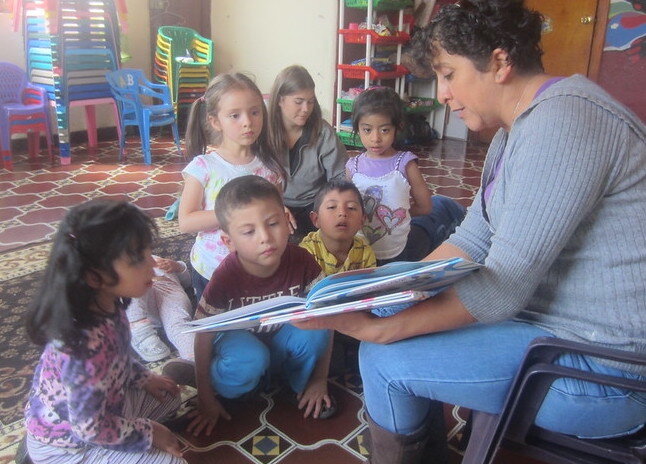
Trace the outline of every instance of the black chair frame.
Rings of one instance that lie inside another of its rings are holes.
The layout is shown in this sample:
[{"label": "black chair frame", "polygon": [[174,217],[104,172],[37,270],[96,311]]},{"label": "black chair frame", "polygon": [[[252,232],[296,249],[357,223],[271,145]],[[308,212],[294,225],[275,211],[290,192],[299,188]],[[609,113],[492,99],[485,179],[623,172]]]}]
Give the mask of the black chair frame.
[{"label": "black chair frame", "polygon": [[602,464],[618,463],[625,464],[640,464],[645,462],[646,452],[646,434],[644,428],[635,434],[626,437],[592,440],[550,431],[533,424],[551,384],[558,378],[572,378],[637,392],[646,392],[646,382],[590,372],[553,364],[558,357],[567,353],[578,354],[595,358],[646,366],[646,355],[550,337],[542,337],[536,339],[529,345],[524,358],[513,382],[500,416],[473,411],[471,436],[462,464],[491,464],[499,448],[504,448],[553,464],[581,464],[585,463]]}]

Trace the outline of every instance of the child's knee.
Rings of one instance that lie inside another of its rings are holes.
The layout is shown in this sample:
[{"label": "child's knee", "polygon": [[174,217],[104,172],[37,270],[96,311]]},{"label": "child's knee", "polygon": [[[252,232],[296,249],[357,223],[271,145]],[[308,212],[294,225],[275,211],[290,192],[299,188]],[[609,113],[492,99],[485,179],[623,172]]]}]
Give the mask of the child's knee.
[{"label": "child's knee", "polygon": [[270,364],[270,356],[269,351],[265,345],[260,342],[258,344],[254,344],[239,350],[219,350],[215,353],[212,364],[216,365],[220,372],[233,373],[245,373],[264,372]]},{"label": "child's knee", "polygon": [[289,350],[295,358],[318,358],[324,353],[331,341],[330,331],[326,330],[300,330],[292,338],[292,345]]},{"label": "child's knee", "polygon": [[235,351],[229,350],[217,352],[212,362],[210,371],[212,384],[218,393],[227,398],[235,398],[253,390],[268,369],[270,364],[270,353],[266,346],[260,344],[247,347],[243,350]]}]

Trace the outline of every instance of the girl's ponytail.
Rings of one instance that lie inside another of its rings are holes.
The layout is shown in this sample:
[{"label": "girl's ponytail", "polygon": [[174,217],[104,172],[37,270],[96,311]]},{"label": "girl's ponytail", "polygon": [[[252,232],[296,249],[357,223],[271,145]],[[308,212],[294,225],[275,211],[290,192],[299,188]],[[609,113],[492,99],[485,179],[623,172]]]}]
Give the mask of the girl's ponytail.
[{"label": "girl's ponytail", "polygon": [[33,305],[31,313],[27,320],[27,332],[30,339],[35,343],[41,345],[52,339],[58,339],[69,345],[80,338],[80,328],[89,325],[93,319],[93,313],[88,310],[82,311],[73,310],[80,306],[87,307],[93,298],[95,292],[85,283],[84,275],[86,268],[80,248],[79,240],[73,232],[69,221],[64,221],[56,234],[43,280],[43,284]]},{"label": "girl's ponytail", "polygon": [[[275,174],[283,181],[283,190],[287,181],[287,173],[279,158],[278,154],[272,148],[269,139],[269,133],[265,128],[266,124],[264,124],[260,135],[254,145],[254,151],[263,164]],[[263,104],[263,109],[265,120],[267,122],[266,111]]]},{"label": "girl's ponytail", "polygon": [[193,102],[190,108],[185,138],[186,144],[186,151],[189,157],[193,157],[205,154],[208,143],[209,145],[208,135],[206,102],[204,95]]}]

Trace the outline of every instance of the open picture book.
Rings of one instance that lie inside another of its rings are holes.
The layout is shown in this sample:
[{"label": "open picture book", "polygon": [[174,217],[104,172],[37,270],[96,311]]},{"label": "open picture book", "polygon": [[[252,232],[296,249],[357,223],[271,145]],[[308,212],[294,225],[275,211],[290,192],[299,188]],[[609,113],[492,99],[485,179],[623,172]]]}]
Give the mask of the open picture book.
[{"label": "open picture book", "polygon": [[483,266],[460,257],[445,260],[416,262],[395,262],[379,267],[344,272],[328,276],[313,285],[306,298],[291,296],[282,296],[262,301],[220,314],[189,322],[186,332],[198,332],[249,329],[304,319],[352,311],[388,308],[393,312],[400,308],[406,307],[414,302],[427,299],[445,289],[457,280]]}]

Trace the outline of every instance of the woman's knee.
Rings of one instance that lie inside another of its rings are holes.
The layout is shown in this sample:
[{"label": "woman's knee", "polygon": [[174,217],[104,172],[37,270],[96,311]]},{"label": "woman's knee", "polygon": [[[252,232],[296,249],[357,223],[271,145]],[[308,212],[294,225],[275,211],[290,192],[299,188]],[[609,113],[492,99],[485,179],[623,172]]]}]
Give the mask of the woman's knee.
[{"label": "woman's knee", "polygon": [[387,345],[365,342],[361,342],[359,346],[358,356],[360,369],[362,377],[367,376],[371,376],[375,374],[384,367],[387,371],[391,356],[394,352],[392,345]]}]

